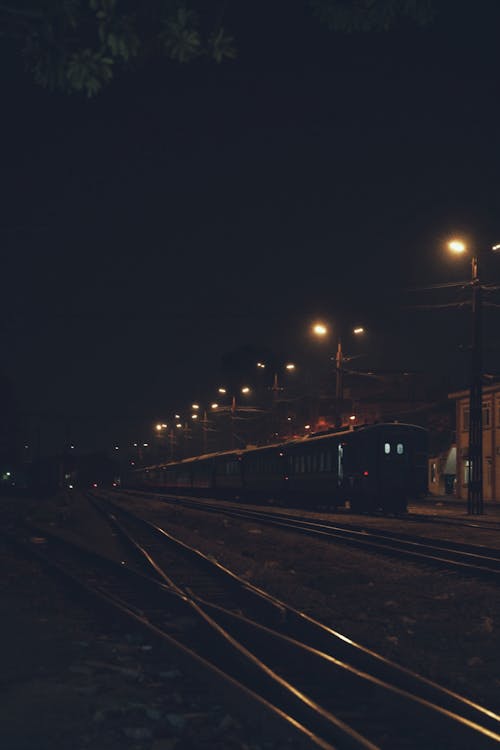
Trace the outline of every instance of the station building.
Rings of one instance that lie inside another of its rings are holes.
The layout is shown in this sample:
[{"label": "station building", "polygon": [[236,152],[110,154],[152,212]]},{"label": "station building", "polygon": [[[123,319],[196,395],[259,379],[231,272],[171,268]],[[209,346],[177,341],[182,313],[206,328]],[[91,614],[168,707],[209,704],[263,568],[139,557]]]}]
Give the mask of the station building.
[{"label": "station building", "polygon": [[[500,502],[500,382],[483,387],[482,392],[483,460],[483,497],[485,501]],[[470,415],[469,398],[469,389],[449,394],[448,398],[456,401],[456,483],[455,492],[457,497],[467,500],[469,462],[468,454],[469,442],[469,419]]]}]

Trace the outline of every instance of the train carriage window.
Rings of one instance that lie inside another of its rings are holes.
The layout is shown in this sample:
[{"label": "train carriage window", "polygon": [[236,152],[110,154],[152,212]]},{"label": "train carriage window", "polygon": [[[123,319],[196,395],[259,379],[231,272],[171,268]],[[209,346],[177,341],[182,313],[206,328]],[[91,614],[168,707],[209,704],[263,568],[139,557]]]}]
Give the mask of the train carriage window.
[{"label": "train carriage window", "polygon": [[343,446],[340,442],[338,445],[338,480],[339,484],[342,482],[343,478],[344,471],[343,470],[343,457],[344,451]]},{"label": "train carriage window", "polygon": [[386,454],[390,454],[391,450],[391,446],[390,443],[386,442],[384,445],[384,453]]},{"label": "train carriage window", "polygon": [[402,455],[404,452],[404,447],[402,443],[398,443],[396,447],[396,450],[398,455]]},{"label": "train carriage window", "polygon": [[321,472],[323,472],[325,467],[325,455],[323,451],[321,451],[319,455],[319,465],[318,470]]}]

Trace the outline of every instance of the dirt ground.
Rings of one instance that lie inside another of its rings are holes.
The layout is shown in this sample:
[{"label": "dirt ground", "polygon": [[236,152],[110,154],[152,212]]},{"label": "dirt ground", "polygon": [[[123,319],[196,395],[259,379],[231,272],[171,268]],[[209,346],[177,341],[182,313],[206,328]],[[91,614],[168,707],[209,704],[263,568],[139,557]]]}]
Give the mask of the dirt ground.
[{"label": "dirt ground", "polygon": [[[2,664],[0,721],[8,750],[76,749],[80,748],[158,750],[193,748],[265,748],[269,744],[257,733],[252,736],[223,706],[174,669],[159,663],[149,644],[105,625],[85,608],[68,601],[67,595],[32,563],[18,561],[4,545],[0,549],[0,597],[2,613]],[[497,586],[435,568],[428,568],[318,540],[307,540],[295,534],[204,512],[183,510],[148,499],[134,504],[173,534],[207,553],[252,582],[358,642],[498,712],[500,675],[500,600]],[[81,503],[47,501],[18,507],[2,503],[3,514],[27,512],[62,533],[89,540],[94,521],[91,511]],[[498,547],[498,531],[431,527],[430,534]],[[112,541],[93,535],[92,544],[113,554]],[[397,527],[402,521],[373,519],[373,524]],[[426,524],[406,528],[407,533],[425,533]]]}]

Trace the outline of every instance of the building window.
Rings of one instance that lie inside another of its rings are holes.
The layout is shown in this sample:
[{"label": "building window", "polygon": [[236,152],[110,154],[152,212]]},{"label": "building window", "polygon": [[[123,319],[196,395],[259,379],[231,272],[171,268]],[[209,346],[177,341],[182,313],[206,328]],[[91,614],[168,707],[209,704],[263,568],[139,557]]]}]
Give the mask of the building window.
[{"label": "building window", "polygon": [[469,473],[470,463],[469,459],[465,459],[463,465],[463,483],[466,487],[469,483]]},{"label": "building window", "polygon": [[437,475],[436,464],[434,461],[431,465],[431,481],[432,483],[436,483],[437,481]]},{"label": "building window", "polygon": [[486,460],[486,486],[491,487],[493,479],[492,457],[487,457]]}]

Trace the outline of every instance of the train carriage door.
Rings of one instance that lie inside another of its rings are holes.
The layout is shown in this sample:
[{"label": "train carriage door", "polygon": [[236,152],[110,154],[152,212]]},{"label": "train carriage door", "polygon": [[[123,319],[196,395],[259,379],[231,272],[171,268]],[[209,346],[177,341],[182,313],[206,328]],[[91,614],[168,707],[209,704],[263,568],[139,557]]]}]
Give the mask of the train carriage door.
[{"label": "train carriage door", "polygon": [[382,433],[379,449],[379,498],[384,508],[393,510],[406,508],[406,501],[408,492],[410,447],[408,437],[402,432]]}]

